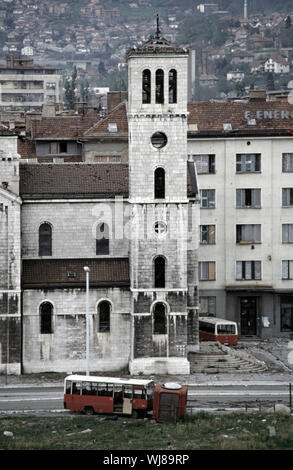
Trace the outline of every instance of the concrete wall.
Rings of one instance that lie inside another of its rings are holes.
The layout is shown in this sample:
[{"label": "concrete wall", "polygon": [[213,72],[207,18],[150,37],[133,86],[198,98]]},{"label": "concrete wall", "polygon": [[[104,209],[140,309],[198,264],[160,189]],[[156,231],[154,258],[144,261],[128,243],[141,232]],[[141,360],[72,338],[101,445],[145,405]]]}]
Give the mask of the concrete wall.
[{"label": "concrete wall", "polygon": [[[123,221],[124,211],[127,213],[128,207],[127,203],[109,201],[99,202],[68,200],[55,200],[51,201],[25,201],[22,210],[22,255],[23,259],[39,258],[39,244],[38,240],[39,226],[44,222],[49,222],[52,226],[52,258],[87,258],[96,257],[96,227],[102,222],[108,223],[110,230],[110,251],[109,256],[114,257],[122,257],[128,255],[129,246],[127,220],[125,216],[125,238],[120,225]],[[120,220],[115,226],[115,217]]]},{"label": "concrete wall", "polygon": [[0,373],[20,373],[21,349],[21,325],[20,318],[21,312],[20,247],[21,243],[20,234],[20,216],[21,202],[18,196],[19,188],[19,158],[17,154],[17,137],[13,136],[9,137],[0,136],[0,141]]},{"label": "concrete wall", "polygon": [[[86,368],[86,327],[85,304],[85,289],[56,289],[54,290],[25,290],[23,296],[23,365],[25,373],[52,371],[63,372],[84,372]],[[127,368],[130,352],[130,290],[117,288],[109,288],[107,289],[90,289],[89,302],[90,360],[90,368],[91,372],[98,371],[121,370]],[[40,304],[45,301],[51,302],[54,308],[53,325],[53,334],[40,334]],[[98,303],[102,300],[109,300],[112,306],[110,317],[110,332],[100,333],[98,327],[99,322],[98,313]]]},{"label": "concrete wall", "polygon": [[[292,152],[292,137],[262,137],[256,138],[199,139],[188,141],[188,154],[215,154],[215,174],[198,174],[200,189],[216,189],[216,203],[214,209],[200,209],[200,224],[214,224],[216,228],[216,243],[212,245],[199,245],[199,261],[216,261],[216,279],[212,281],[200,281],[200,296],[217,295],[217,316],[239,321],[239,297],[242,291],[251,292],[260,297],[258,317],[258,335],[263,336],[286,334],[280,332],[280,321],[279,294],[292,291],[293,280],[282,280],[282,260],[293,259],[293,244],[282,243],[282,224],[293,223],[293,208],[282,208],[282,188],[292,187],[292,173],[282,173],[282,153]],[[262,264],[262,280],[236,280],[236,260],[260,260]],[[236,188],[261,188],[261,208],[236,209]],[[261,171],[254,173],[236,173],[236,153],[261,153]],[[245,244],[236,244],[236,224],[261,224],[261,243]],[[268,313],[271,327],[265,328],[262,324],[262,315]],[[226,296],[225,291],[227,287],[239,292]],[[271,294],[265,292],[269,289],[276,293],[272,299]]]}]

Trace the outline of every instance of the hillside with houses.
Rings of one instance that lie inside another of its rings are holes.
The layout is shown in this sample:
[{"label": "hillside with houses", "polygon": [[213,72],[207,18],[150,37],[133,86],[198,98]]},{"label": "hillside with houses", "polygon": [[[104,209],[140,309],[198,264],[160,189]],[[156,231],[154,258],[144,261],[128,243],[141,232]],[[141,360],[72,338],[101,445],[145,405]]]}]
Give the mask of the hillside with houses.
[{"label": "hillside with houses", "polygon": [[[227,0],[206,4],[191,0],[137,0],[133,1],[117,0],[68,1],[64,0],[3,0],[0,7],[0,62],[4,64],[7,56],[33,58],[35,64],[55,67],[64,76],[64,83],[71,80],[72,74],[76,69],[76,98],[96,106],[105,90],[127,90],[127,73],[125,61],[126,52],[135,45],[139,45],[155,32],[155,15],[160,14],[160,29],[164,37],[173,43],[186,45],[190,51],[191,76],[189,93],[192,99],[205,99],[241,96],[250,89],[265,88],[271,91],[286,88],[291,79],[293,53],[293,13],[290,9],[290,2],[257,1],[252,0],[231,2]],[[261,13],[256,10],[261,7]]]}]

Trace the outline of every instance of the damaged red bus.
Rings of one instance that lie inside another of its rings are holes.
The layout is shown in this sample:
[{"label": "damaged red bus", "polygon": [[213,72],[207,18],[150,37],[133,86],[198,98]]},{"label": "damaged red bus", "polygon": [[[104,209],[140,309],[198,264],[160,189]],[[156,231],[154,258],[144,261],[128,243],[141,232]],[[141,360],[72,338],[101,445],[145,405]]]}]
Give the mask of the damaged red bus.
[{"label": "damaged red bus", "polygon": [[142,380],[129,378],[102,377],[95,376],[71,375],[65,378],[64,391],[64,408],[69,410],[82,411],[87,414],[102,413],[111,413],[138,416],[146,416],[148,411],[151,411],[153,407],[153,398],[155,385],[152,380]]},{"label": "damaged red bus", "polygon": [[172,421],[181,418],[185,413],[187,397],[187,387],[174,383],[167,383],[163,385],[155,384],[153,380],[128,378],[102,377],[96,376],[71,375],[65,378],[64,385],[64,408],[68,410],[79,411],[91,415],[95,413],[103,413],[127,415],[135,417],[145,417],[150,415],[159,422]]}]

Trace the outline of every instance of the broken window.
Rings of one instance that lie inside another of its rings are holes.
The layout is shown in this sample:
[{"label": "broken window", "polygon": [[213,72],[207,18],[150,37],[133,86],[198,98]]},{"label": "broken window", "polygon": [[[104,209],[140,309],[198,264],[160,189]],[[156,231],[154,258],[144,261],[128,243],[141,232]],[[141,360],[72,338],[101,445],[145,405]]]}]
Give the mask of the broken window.
[{"label": "broken window", "polygon": [[261,280],[261,261],[237,261],[236,264],[236,279],[239,280]]},{"label": "broken window", "polygon": [[200,208],[215,208],[215,189],[203,189],[201,190],[200,191]]},{"label": "broken window", "polygon": [[237,154],[236,157],[236,171],[237,173],[242,172],[256,172],[260,171],[261,154]]},{"label": "broken window", "polygon": [[286,332],[292,332],[293,330],[293,297],[292,295],[284,296],[282,294],[280,302],[281,324],[281,331]]},{"label": "broken window", "polygon": [[282,206],[285,207],[293,206],[293,188],[282,188]]},{"label": "broken window", "polygon": [[215,280],[215,261],[207,261],[205,262],[199,262],[199,280],[203,281],[208,280]]},{"label": "broken window", "polygon": [[109,228],[107,224],[103,223],[102,223],[97,226],[96,237],[96,255],[108,255],[109,253]]},{"label": "broken window", "polygon": [[293,225],[292,223],[290,224],[282,224],[282,243],[293,243]]},{"label": "broken window", "polygon": [[165,288],[165,264],[165,259],[163,256],[159,256],[155,258],[154,263],[154,280],[155,288]]},{"label": "broken window", "polygon": [[39,228],[39,256],[52,256],[52,228],[50,224],[48,223],[43,223]]},{"label": "broken window", "polygon": [[142,102],[143,104],[147,104],[151,103],[151,71],[147,69],[142,72]]},{"label": "broken window", "polygon": [[236,226],[236,243],[250,244],[255,243],[261,243],[261,224],[241,224],[237,225]]},{"label": "broken window", "polygon": [[99,322],[99,332],[110,332],[110,318],[111,306],[110,302],[106,301],[101,301],[98,306]]},{"label": "broken window", "polygon": [[165,171],[164,169],[160,167],[155,170],[154,177],[154,198],[157,199],[164,199],[165,197]]},{"label": "broken window", "polygon": [[216,297],[214,296],[204,296],[199,298],[200,309],[199,314],[203,316],[216,316]]},{"label": "broken window", "polygon": [[169,103],[173,104],[176,103],[177,103],[177,71],[174,69],[173,69],[169,71]]},{"label": "broken window", "polygon": [[167,334],[166,310],[165,305],[160,302],[155,304],[153,312],[154,324],[153,333],[156,334]]},{"label": "broken window", "polygon": [[201,225],[200,228],[200,243],[203,244],[215,244],[215,225]]},{"label": "broken window", "polygon": [[282,171],[285,172],[292,172],[293,170],[293,153],[283,153],[282,156]]},{"label": "broken window", "polygon": [[156,72],[156,103],[161,104],[165,103],[164,102],[164,72],[162,69],[158,69]]},{"label": "broken window", "polygon": [[192,155],[192,157],[196,165],[196,169],[198,174],[214,174],[215,172],[215,154],[199,154],[197,155]]},{"label": "broken window", "polygon": [[151,140],[151,142],[154,147],[158,149],[163,148],[167,143],[167,137],[164,133],[160,132],[156,132],[152,135]]},{"label": "broken window", "polygon": [[249,188],[245,189],[236,189],[236,207],[239,208],[260,208],[261,206],[261,189],[254,189]]},{"label": "broken window", "polygon": [[52,334],[53,332],[53,326],[52,322],[53,318],[53,305],[49,302],[45,302],[40,305],[40,333],[43,334]]},{"label": "broken window", "polygon": [[60,142],[59,145],[59,153],[67,153],[67,142]]},{"label": "broken window", "polygon": [[293,260],[282,260],[282,279],[288,279],[292,280],[293,278]]}]

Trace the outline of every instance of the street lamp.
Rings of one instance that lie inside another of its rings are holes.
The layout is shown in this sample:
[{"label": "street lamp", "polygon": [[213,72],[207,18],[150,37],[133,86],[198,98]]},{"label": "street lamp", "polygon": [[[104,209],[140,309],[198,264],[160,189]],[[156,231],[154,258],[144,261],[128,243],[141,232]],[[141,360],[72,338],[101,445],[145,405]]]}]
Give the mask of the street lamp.
[{"label": "street lamp", "polygon": [[90,268],[86,266],[85,265],[84,270],[86,274],[86,375],[88,376],[90,375],[89,366],[90,361],[89,354],[90,354],[89,347],[89,278]]}]

